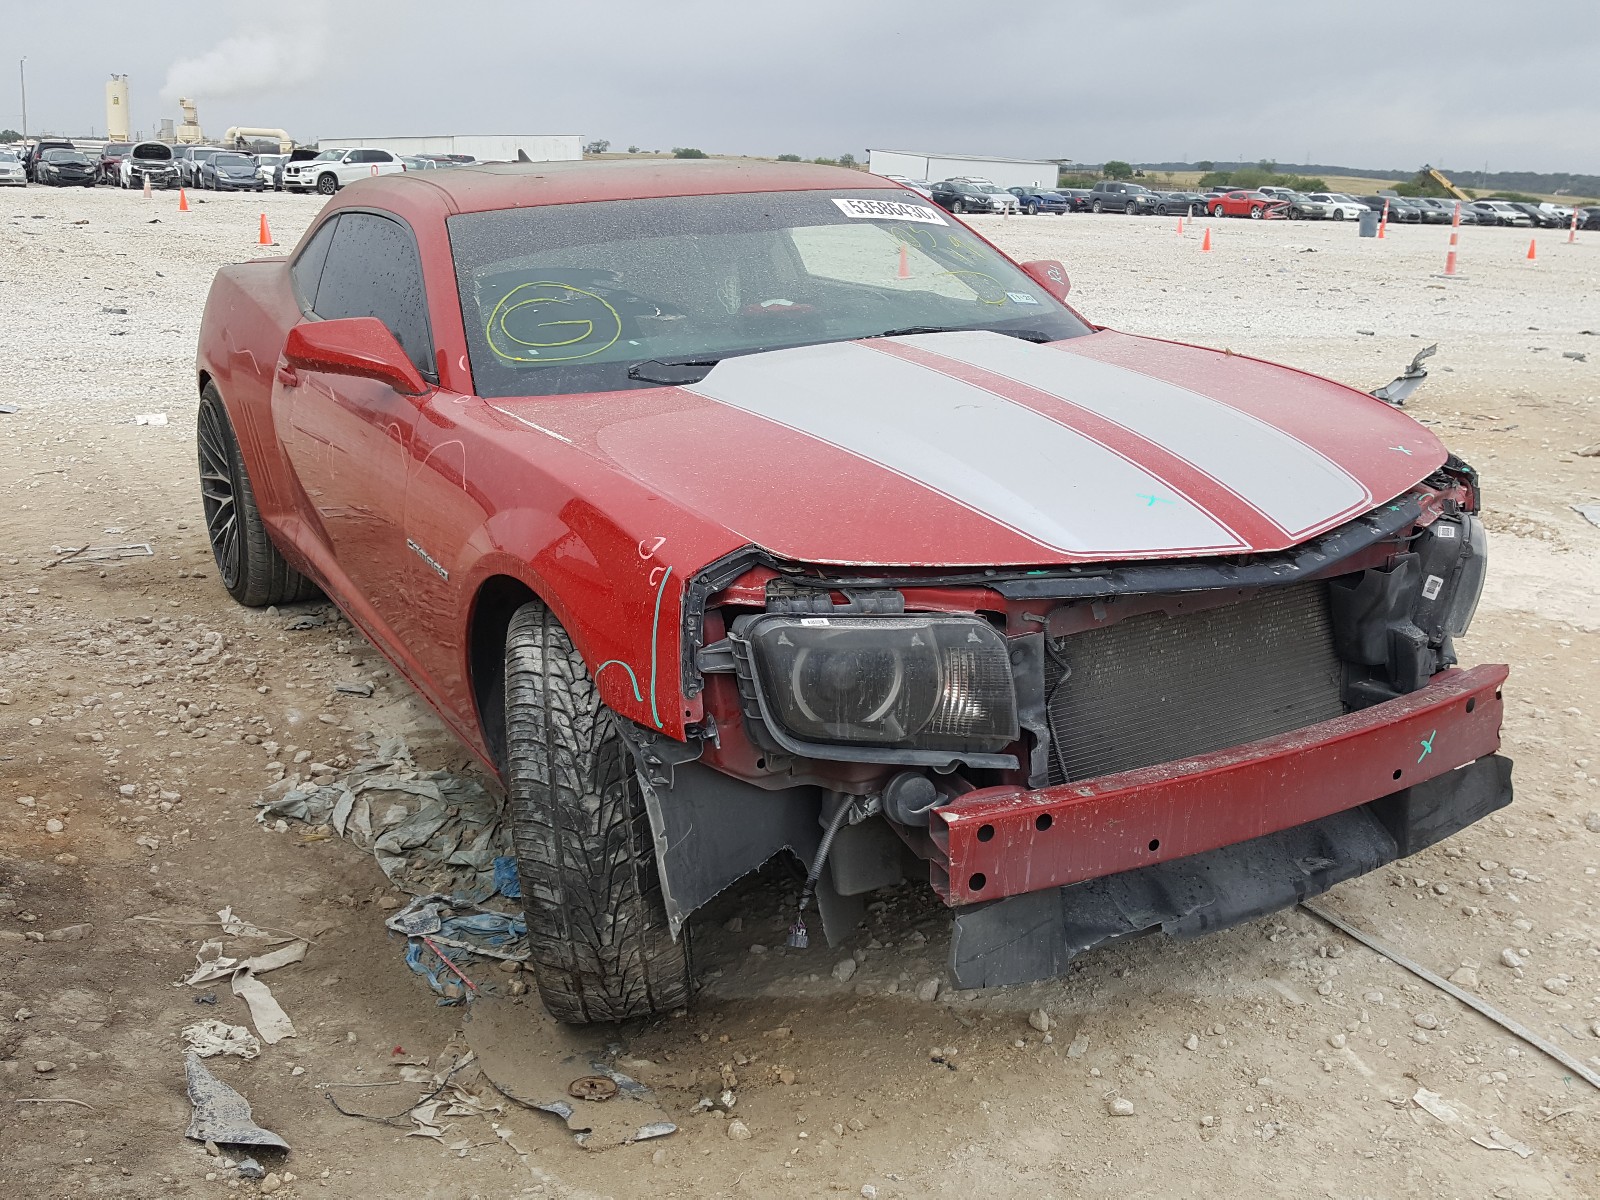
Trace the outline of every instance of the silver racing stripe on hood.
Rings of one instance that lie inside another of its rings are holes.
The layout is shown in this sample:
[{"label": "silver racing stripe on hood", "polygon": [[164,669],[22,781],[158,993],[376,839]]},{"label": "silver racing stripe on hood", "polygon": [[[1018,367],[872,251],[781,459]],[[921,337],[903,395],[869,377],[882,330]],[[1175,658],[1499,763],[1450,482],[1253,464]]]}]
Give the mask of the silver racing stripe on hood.
[{"label": "silver racing stripe on hood", "polygon": [[1054,419],[970,384],[855,343],[833,343],[728,358],[684,390],[766,419],[878,465],[1044,545],[1063,552],[1107,557],[1234,552],[1248,544],[1197,504],[1137,462]]},{"label": "silver racing stripe on hood", "polygon": [[909,340],[920,348],[1045,392],[1112,421],[1181,457],[1297,539],[1337,518],[1352,517],[1370,509],[1375,502],[1367,487],[1334,461],[1280,429],[1202,393],[1128,369],[1074,353],[1067,346],[1043,346],[986,332],[954,332]]}]

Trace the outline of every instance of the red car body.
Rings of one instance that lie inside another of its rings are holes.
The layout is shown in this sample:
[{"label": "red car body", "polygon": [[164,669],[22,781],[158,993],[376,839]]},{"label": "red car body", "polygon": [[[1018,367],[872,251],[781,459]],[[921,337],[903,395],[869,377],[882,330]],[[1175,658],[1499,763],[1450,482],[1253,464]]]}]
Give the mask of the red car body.
[{"label": "red car body", "polygon": [[[822,603],[843,603],[847,585],[898,596],[906,612],[978,615],[1006,637],[1014,661],[1133,620],[1198,620],[1291,582],[1324,589],[1333,578],[1382,589],[1433,525],[1467,538],[1477,481],[1425,427],[1344,385],[1255,359],[1103,330],[1040,345],[988,332],[957,332],[826,343],[726,359],[698,383],[582,394],[484,399],[475,390],[447,221],[456,214],[658,197],[883,188],[886,200],[921,198],[858,172],[768,164],[476,167],[363,180],[339,192],[306,235],[342,211],[388,213],[415,233],[435,349],[437,385],[397,368],[387,381],[294,368],[285,342],[319,332],[292,290],[288,258],[224,267],[209,294],[199,344],[197,385],[221,390],[268,531],[287,560],[318,583],[487,766],[500,769],[495,691],[509,610],[538,596],[567,628],[609,708],[631,725],[642,776],[658,790],[657,832],[675,929],[693,907],[779,847],[816,839],[815,788],[870,799],[884,792],[897,767],[858,759],[795,756],[761,736],[754,701],[723,654],[738,615],[772,611],[794,581],[821,583]],[[1341,842],[1323,857],[1340,865],[1235,905],[1230,920],[1267,910],[1424,845],[1510,800],[1498,744],[1502,668],[1453,669],[1447,638],[1406,681],[1353,700],[1348,677],[1396,660],[1389,627],[1340,600],[1349,650],[1345,705],[1318,721],[1172,761],[1066,780],[1042,764],[1045,711],[1019,697],[1026,735],[983,768],[928,775],[945,792],[928,820],[886,822],[959,915],[955,975],[969,984],[1037,977],[1058,970],[1074,944],[1071,919],[1010,910],[1217,851],[1266,843],[1370,810],[1394,845],[1350,856]],[[796,829],[758,847],[691,849],[669,801],[695,780],[736,793],[720,814],[754,813],[760,797],[811,796]],[[1154,922],[1179,935],[1228,922],[1225,902],[1212,915],[1156,905]],[[989,944],[1022,919],[1045,929],[1044,948],[1022,958]],[[869,883],[900,878],[899,855],[876,853]],[[1228,196],[1213,205],[1270,209],[1280,203]],[[1467,776],[1479,781],[1470,800],[1450,807]]]},{"label": "red car body", "polygon": [[1231,216],[1258,219],[1272,219],[1286,216],[1288,208],[1287,202],[1257,192],[1246,190],[1236,190],[1212,197],[1208,202],[1208,210],[1213,217]]}]

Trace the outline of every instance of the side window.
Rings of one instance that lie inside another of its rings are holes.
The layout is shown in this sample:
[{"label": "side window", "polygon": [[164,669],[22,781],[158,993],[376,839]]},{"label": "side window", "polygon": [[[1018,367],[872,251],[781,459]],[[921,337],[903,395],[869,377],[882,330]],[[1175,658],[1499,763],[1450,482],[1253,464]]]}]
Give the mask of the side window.
[{"label": "side window", "polygon": [[318,286],[338,219],[336,215],[319,228],[290,268],[291,285],[297,300],[303,309],[314,309]]},{"label": "side window", "polygon": [[412,232],[396,221],[370,213],[346,212],[340,215],[321,275],[314,310],[325,319],[371,316],[382,320],[420,371],[430,379],[436,376],[419,255]]},{"label": "side window", "polygon": [[367,151],[361,150],[355,150],[348,153],[344,160],[347,163],[352,164],[363,163],[367,161]]},{"label": "side window", "polygon": [[382,163],[391,163],[395,161],[394,157],[390,152],[383,150],[374,150],[369,152],[369,157],[368,161]]}]

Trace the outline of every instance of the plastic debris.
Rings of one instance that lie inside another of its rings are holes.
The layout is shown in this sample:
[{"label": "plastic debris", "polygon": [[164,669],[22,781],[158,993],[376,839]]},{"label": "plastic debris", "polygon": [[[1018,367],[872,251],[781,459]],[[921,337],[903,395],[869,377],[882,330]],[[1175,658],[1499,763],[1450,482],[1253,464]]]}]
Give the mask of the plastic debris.
[{"label": "plastic debris", "polygon": [[140,414],[135,417],[135,424],[141,426],[165,426],[169,423],[166,413],[150,413],[148,414]]},{"label": "plastic debris", "polygon": [[206,1069],[197,1054],[191,1052],[186,1055],[186,1090],[193,1107],[193,1114],[185,1135],[192,1140],[225,1145],[269,1146],[287,1151],[290,1147],[280,1136],[254,1124],[250,1104],[236,1091],[219,1080]]},{"label": "plastic debris", "polygon": [[412,895],[448,893],[467,903],[481,903],[501,890],[505,880],[496,874],[495,861],[512,855],[510,833],[501,804],[477,781],[445,771],[418,771],[403,738],[386,739],[335,782],[317,786],[291,778],[272,786],[259,806],[257,820],[263,823],[279,818],[331,827],[338,836],[371,851],[391,883]]},{"label": "plastic debris", "polygon": [[[265,953],[242,959],[229,958],[223,954],[223,943],[217,939],[204,942],[197,955],[198,967],[182,984],[190,987],[227,978],[234,994],[244,999],[251,1012],[251,1019],[261,1040],[270,1045],[296,1034],[292,1022],[258,975],[301,961],[306,957],[308,943],[298,940]],[[233,914],[231,908],[224,908],[218,915],[225,931],[240,936],[268,936]]]},{"label": "plastic debris", "polygon": [[512,899],[521,899],[520,877],[517,870],[515,857],[509,856],[501,856],[494,859],[492,865],[494,886],[499,895]]},{"label": "plastic debris", "polygon": [[516,962],[527,960],[527,952],[517,949],[526,935],[525,916],[485,910],[454,897],[436,894],[418,897],[385,921],[386,927],[409,938],[405,958],[409,969],[426,979],[433,991],[442,997],[440,1004],[455,1004],[479,991],[442,946],[458,952],[457,958],[475,956]]},{"label": "plastic debris", "polygon": [[1570,505],[1572,509],[1593,525],[1600,527],[1600,504]]},{"label": "plastic debris", "polygon": [[210,1019],[189,1026],[182,1030],[182,1035],[192,1051],[203,1059],[220,1055],[234,1055],[249,1060],[260,1056],[261,1042],[246,1027],[230,1025],[220,1020]]}]

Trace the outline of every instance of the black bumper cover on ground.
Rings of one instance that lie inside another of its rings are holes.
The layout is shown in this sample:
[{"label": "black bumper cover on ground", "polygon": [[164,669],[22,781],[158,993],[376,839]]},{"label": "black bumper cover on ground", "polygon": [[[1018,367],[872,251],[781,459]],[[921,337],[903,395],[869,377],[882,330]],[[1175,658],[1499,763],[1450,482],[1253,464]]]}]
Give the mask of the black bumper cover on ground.
[{"label": "black bumper cover on ground", "polygon": [[1159,930],[1177,939],[1190,939],[1286,908],[1442,840],[1512,802],[1511,759],[1491,754],[1445,775],[1343,813],[1213,851],[1067,886],[962,908],[954,915],[950,969],[959,988],[980,988],[1029,982],[1060,975],[1075,957],[1097,946]]}]

